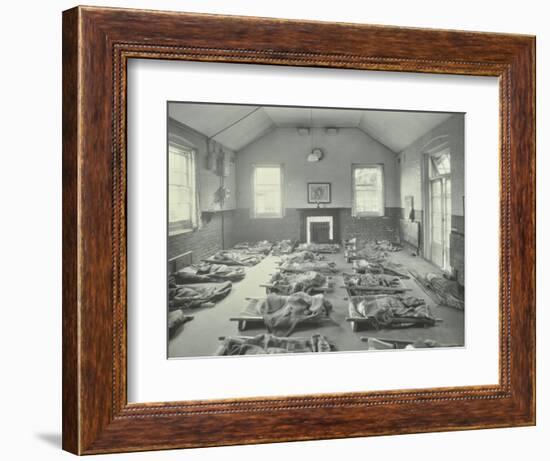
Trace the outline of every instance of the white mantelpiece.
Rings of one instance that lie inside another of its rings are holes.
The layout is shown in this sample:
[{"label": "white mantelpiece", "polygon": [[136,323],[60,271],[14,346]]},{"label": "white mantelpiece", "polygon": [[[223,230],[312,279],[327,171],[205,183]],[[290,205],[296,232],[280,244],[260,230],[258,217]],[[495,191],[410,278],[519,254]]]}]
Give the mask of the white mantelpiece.
[{"label": "white mantelpiece", "polygon": [[329,238],[332,242],[333,238],[333,216],[307,216],[306,219],[307,244],[311,243],[311,223],[329,223]]}]

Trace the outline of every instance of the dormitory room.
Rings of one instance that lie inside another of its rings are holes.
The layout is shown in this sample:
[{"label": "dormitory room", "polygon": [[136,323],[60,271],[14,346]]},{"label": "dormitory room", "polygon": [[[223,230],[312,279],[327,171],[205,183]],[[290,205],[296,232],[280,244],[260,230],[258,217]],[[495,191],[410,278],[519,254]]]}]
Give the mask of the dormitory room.
[{"label": "dormitory room", "polygon": [[464,346],[464,244],[465,240],[464,113],[454,113],[169,102],[167,124],[168,189],[167,320],[168,354],[170,358],[270,354],[419,349]]}]

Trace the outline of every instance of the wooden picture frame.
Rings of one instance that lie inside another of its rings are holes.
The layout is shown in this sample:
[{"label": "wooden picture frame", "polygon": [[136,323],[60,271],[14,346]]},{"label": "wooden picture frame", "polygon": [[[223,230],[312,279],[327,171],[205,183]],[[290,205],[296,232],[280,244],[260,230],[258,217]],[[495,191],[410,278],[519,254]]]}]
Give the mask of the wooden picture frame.
[{"label": "wooden picture frame", "polygon": [[[331,183],[309,182],[307,184],[307,199],[309,204],[329,204],[332,202],[331,187]],[[313,192],[311,188],[316,186],[324,188],[323,192],[322,190],[323,196],[318,200],[311,196]]]},{"label": "wooden picture frame", "polygon": [[[85,454],[317,439],[535,425],[535,38],[531,36],[347,24],[87,7],[79,7],[63,12],[63,448],[73,453]],[[499,77],[500,92],[500,256],[499,385],[296,396],[135,404],[127,402],[126,295],[126,64],[132,58],[261,64]]]}]

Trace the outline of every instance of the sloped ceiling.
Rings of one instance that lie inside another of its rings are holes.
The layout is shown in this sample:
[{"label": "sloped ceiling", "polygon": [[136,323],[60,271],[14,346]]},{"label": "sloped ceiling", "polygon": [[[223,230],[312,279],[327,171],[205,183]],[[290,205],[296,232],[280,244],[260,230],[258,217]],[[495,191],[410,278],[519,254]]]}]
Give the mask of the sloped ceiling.
[{"label": "sloped ceiling", "polygon": [[332,127],[342,128],[351,127],[360,129],[398,154],[417,139],[452,115],[448,113],[391,111],[374,110],[286,107],[189,103],[170,103],[169,108],[169,116],[229,148],[238,151],[276,127],[317,127],[321,128]]},{"label": "sloped ceiling", "polygon": [[421,112],[385,111],[362,111],[362,116],[358,126],[361,130],[368,134],[395,152],[399,153],[419,138],[441,123],[453,115],[449,113]]}]

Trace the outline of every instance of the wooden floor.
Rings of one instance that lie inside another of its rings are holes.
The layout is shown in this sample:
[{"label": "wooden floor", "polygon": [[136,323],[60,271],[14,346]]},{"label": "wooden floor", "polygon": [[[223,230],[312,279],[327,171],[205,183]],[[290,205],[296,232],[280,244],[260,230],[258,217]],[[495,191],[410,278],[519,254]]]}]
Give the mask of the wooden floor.
[{"label": "wooden floor", "polygon": [[[258,286],[267,282],[271,274],[276,271],[276,263],[281,258],[269,256],[257,265],[246,269],[246,277],[241,281],[234,283],[231,293],[213,307],[205,307],[185,312],[195,316],[193,320],[183,325],[174,335],[168,345],[168,358],[213,356],[220,343],[218,338],[239,335],[254,335],[267,332],[261,324],[254,325],[243,333],[237,331],[237,322],[229,321],[230,317],[238,316],[247,304],[245,297],[265,297],[265,289]],[[360,340],[361,336],[409,340],[432,339],[443,344],[464,345],[464,312],[449,307],[436,305],[413,279],[403,281],[411,290],[410,295],[425,298],[428,305],[432,306],[434,315],[443,320],[435,326],[426,328],[389,329],[377,331],[364,330],[353,333],[346,319],[348,315],[348,303],[346,291],[341,288],[343,281],[341,275],[334,275],[334,291],[326,295],[333,305],[330,322],[321,323],[319,327],[311,325],[297,327],[292,336],[309,336],[315,333],[325,335],[338,351],[357,351],[366,349],[366,343]],[[413,269],[422,274],[429,272],[439,272],[437,268],[422,258],[413,256],[406,250],[390,254],[389,259],[402,264],[408,269]],[[343,253],[327,255],[327,259],[333,261],[345,272],[352,272],[351,265],[345,261]]]}]

